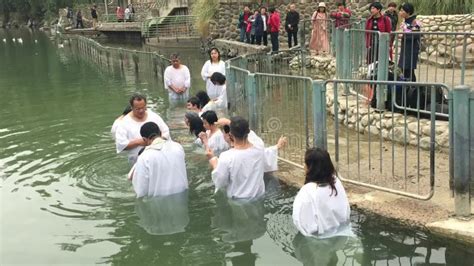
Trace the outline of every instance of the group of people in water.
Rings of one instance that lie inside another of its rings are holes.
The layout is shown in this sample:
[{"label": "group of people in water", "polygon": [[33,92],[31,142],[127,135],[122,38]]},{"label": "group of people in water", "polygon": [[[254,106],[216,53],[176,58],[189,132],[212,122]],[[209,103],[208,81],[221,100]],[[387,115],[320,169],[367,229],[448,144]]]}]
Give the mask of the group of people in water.
[{"label": "group of people in water", "polygon": [[[227,100],[225,82],[225,67],[218,50],[214,48],[210,52],[210,58],[202,68],[201,75],[206,84],[206,91],[199,91],[196,96],[189,97],[190,80],[189,69],[180,62],[179,56],[175,54],[171,56],[171,64],[164,72],[164,87],[168,91],[170,102],[187,101],[184,121],[194,139],[194,144],[204,147],[211,170],[211,178],[217,191],[222,190],[230,200],[259,200],[265,193],[264,173],[278,171],[278,151],[286,146],[286,137],[281,137],[274,146],[266,147],[262,139],[250,128],[249,123],[245,118],[237,116],[229,118],[218,117],[218,111],[227,111]],[[129,101],[129,105],[120,117],[116,119],[112,127],[112,134],[115,139],[117,153],[127,153],[131,169],[128,176],[138,197],[153,197],[168,196],[188,190],[188,178],[186,169],[185,152],[181,144],[173,141],[169,127],[159,115],[147,108],[147,98],[140,94],[134,94]],[[305,236],[325,236],[339,231],[340,226],[350,224],[350,208],[346,193],[332,163],[328,152],[319,148],[307,149],[305,156],[306,176],[305,184],[296,196],[293,207],[293,221],[298,230]]]}]

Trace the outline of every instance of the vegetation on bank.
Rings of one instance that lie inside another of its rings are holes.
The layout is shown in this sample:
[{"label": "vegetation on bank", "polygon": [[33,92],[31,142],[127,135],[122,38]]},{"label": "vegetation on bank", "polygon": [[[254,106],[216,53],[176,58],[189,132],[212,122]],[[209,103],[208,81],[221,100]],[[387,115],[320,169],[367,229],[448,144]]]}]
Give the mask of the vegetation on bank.
[{"label": "vegetation on bank", "polygon": [[463,14],[472,14],[474,11],[474,0],[408,0],[410,1],[402,0],[397,0],[398,4],[401,4],[405,2],[411,2],[415,7],[416,13],[422,15],[440,15]]},{"label": "vegetation on bank", "polygon": [[12,14],[15,14],[17,19],[19,19],[25,22],[31,19],[38,22],[44,20],[44,19],[48,20],[56,18],[60,8],[70,7],[81,4],[93,4],[101,1],[87,0],[0,0],[0,17],[3,17],[3,23],[10,21]]},{"label": "vegetation on bank", "polygon": [[208,36],[209,32],[209,24],[218,10],[219,6],[219,0],[197,0],[193,3],[190,14],[196,17],[195,25],[198,32],[203,36]]}]

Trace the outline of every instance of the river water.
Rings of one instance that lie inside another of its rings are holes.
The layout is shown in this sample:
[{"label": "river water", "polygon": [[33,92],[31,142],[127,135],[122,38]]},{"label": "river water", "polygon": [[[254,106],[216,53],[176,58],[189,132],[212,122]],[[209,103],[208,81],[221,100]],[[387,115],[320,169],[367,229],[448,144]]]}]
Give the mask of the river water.
[{"label": "river water", "polygon": [[[160,265],[299,265],[302,261],[307,265],[388,265],[433,264],[472,265],[474,260],[472,250],[420,232],[411,230],[395,222],[352,210],[352,225],[355,237],[324,240],[307,239],[298,235],[291,221],[292,201],[297,191],[279,182],[276,176],[266,176],[267,194],[264,200],[254,203],[230,202],[220,195],[215,195],[208,166],[202,151],[190,144],[192,140],[186,132],[182,119],[183,109],[178,107],[170,108],[159,78],[141,72],[137,73],[130,67],[115,67],[105,70],[83,59],[71,47],[59,47],[44,34],[36,32],[0,31],[0,39],[6,38],[7,42],[0,43],[0,154],[1,222],[0,265],[24,264],[35,265],[68,264]],[[149,96],[149,106],[164,117],[172,129],[173,138],[185,147],[190,188],[187,193],[172,197],[143,200],[136,200],[132,188],[125,176],[129,168],[126,158],[115,153],[114,144],[109,132],[111,124],[125,106],[128,96],[136,90]],[[193,76],[194,92],[205,87],[199,76],[201,64],[206,60],[197,50],[181,51],[184,63],[190,67]],[[22,37],[24,44],[13,43],[12,38]]]}]

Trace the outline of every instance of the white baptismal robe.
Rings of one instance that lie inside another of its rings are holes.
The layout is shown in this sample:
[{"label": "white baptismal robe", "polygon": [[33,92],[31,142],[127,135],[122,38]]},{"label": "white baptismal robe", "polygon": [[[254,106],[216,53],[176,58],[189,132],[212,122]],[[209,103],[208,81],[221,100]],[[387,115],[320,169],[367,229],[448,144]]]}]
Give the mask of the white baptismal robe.
[{"label": "white baptismal robe", "polygon": [[[187,66],[184,65],[180,65],[180,68],[177,69],[172,66],[168,66],[165,70],[164,75],[164,86],[167,91],[169,95],[169,99],[174,100],[187,100],[189,97],[189,89],[191,85],[191,79],[190,72]],[[172,85],[181,88],[186,88],[186,91],[182,94],[178,94],[168,87]]]},{"label": "white baptismal robe", "polygon": [[[147,122],[153,122],[157,124],[162,134],[162,137],[169,139],[170,137],[169,132],[169,128],[160,116],[150,110],[147,110],[147,117],[145,121],[140,122],[133,120],[130,113],[122,118],[118,124],[115,135],[117,153],[123,152],[131,140],[141,138],[140,132],[141,126]],[[128,150],[127,149],[129,162],[133,165],[136,161],[137,156],[139,151],[143,146],[138,146],[132,149]]]},{"label": "white baptismal robe", "polygon": [[264,172],[270,172],[277,171],[278,169],[278,149],[276,145],[265,148],[263,140],[253,131],[251,129],[248,135],[248,141],[253,145],[260,148],[264,149]]},{"label": "white baptismal robe", "polygon": [[224,136],[221,130],[217,130],[214,134],[210,135],[209,129],[206,133],[208,137],[208,147],[212,150],[214,155],[218,156],[223,152],[229,149],[230,148],[229,144],[225,141]]},{"label": "white baptismal robe", "polygon": [[301,234],[308,236],[333,235],[333,233],[338,231],[340,227],[350,223],[350,205],[345,191],[340,180],[336,178],[335,188],[337,189],[337,197],[334,190],[332,194],[330,185],[320,186],[313,182],[305,184],[300,190],[294,200],[293,207],[293,212],[292,216],[294,224]]},{"label": "white baptismal robe", "polygon": [[254,198],[262,196],[265,192],[265,188],[263,176],[264,174],[264,149],[254,146],[247,149],[241,150],[233,148],[221,154],[218,160],[217,167],[212,172],[212,178],[217,190],[218,189],[226,189],[228,198]]},{"label": "white baptismal robe", "polygon": [[217,85],[215,85],[211,82],[210,77],[215,72],[219,72],[224,75],[225,75],[225,64],[223,60],[219,61],[219,63],[213,63],[212,64],[210,60],[207,60],[203,66],[202,70],[201,71],[201,75],[204,81],[206,81],[206,91],[211,100],[212,99],[218,98],[217,92],[219,91],[214,87]]},{"label": "white baptismal robe", "polygon": [[170,140],[165,140],[158,138],[153,141],[152,145],[148,146],[138,158],[135,168],[132,181],[134,189],[138,197],[148,196],[152,197],[169,195],[181,192],[188,188],[188,182],[186,170],[184,150],[181,145]]}]

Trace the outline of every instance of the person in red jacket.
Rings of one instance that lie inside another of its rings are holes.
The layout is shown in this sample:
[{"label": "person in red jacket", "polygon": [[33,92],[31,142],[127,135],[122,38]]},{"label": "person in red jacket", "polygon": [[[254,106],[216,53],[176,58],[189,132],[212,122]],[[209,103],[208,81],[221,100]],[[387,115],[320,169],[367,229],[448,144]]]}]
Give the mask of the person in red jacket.
[{"label": "person in red jacket", "polygon": [[280,15],[278,11],[273,7],[269,8],[270,17],[268,21],[268,23],[270,34],[272,46],[272,52],[277,52],[279,49],[279,41],[278,36],[279,38],[280,25],[281,21],[280,20]]},{"label": "person in red jacket", "polygon": [[332,12],[331,11],[330,17],[334,19],[335,19],[335,27],[338,28],[340,27],[345,28],[349,28],[349,21],[351,16],[351,12],[349,8],[346,7],[345,2],[339,3],[337,3],[337,10]]},{"label": "person in red jacket", "polygon": [[[367,59],[367,63],[370,64],[378,60],[378,47],[379,43],[378,32],[390,33],[392,28],[391,21],[389,17],[382,14],[383,5],[379,2],[375,2],[370,5],[370,9],[371,15],[367,20],[365,30],[373,32],[367,32],[366,35]],[[390,59],[392,59],[392,47],[390,47]]]}]

